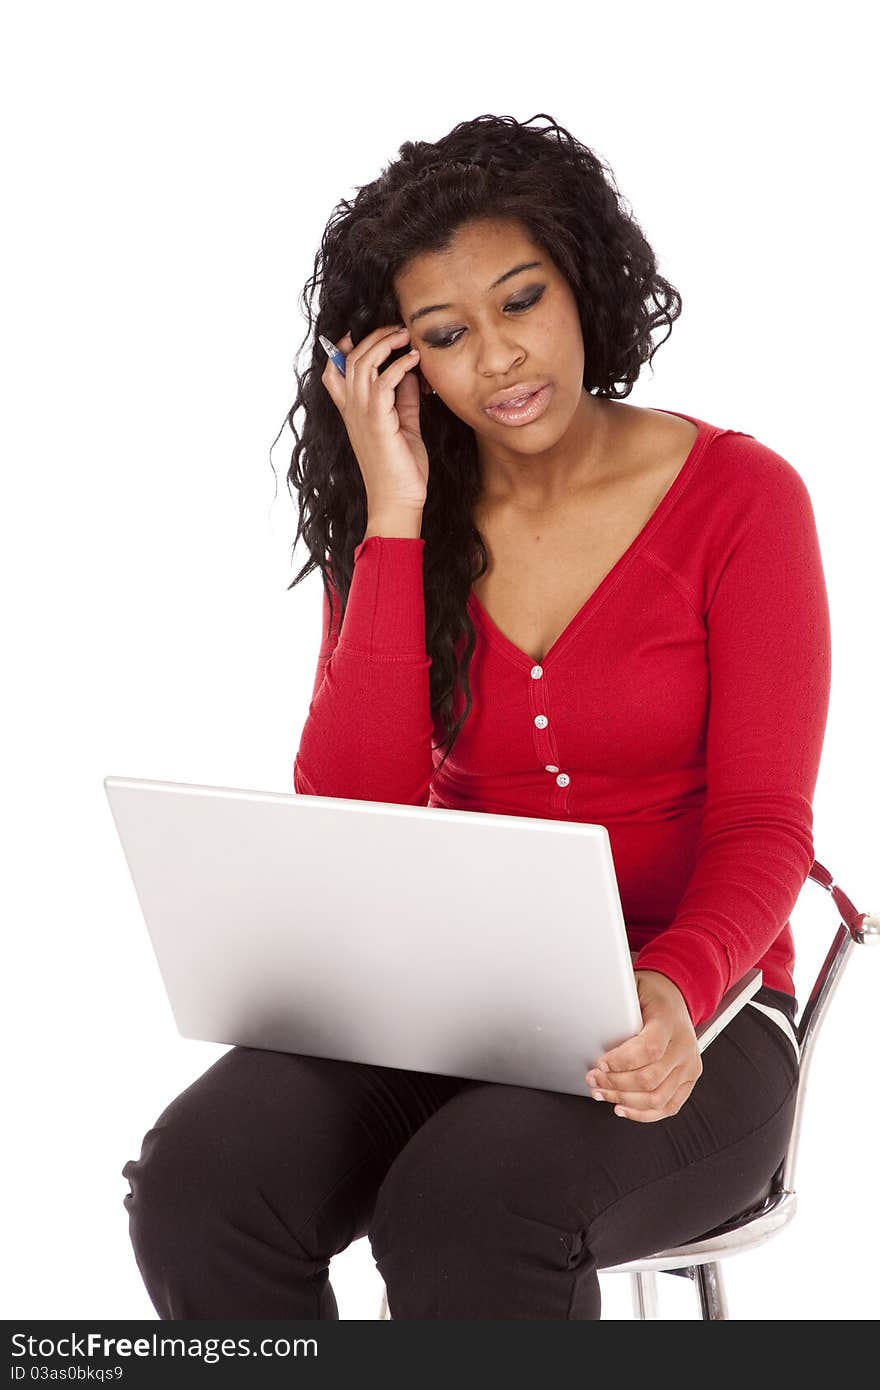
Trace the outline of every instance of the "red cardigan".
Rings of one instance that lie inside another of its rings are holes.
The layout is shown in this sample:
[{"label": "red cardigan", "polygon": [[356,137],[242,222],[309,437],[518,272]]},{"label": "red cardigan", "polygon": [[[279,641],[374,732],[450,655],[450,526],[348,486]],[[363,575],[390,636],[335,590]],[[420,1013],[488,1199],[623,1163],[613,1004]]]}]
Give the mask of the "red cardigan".
[{"label": "red cardigan", "polygon": [[[643,529],[565,628],[539,666],[498,629],[472,591],[467,605],[478,636],[470,670],[473,705],[450,757],[438,774],[443,723],[430,712],[423,578],[424,539],[371,537],[359,545],[341,635],[335,589],[332,634],[325,636],[330,611],[324,595],[322,639],[310,708],[293,766],[297,793],[600,823],[608,829],[629,941],[640,968],[658,971],[677,984],[695,1025],[713,1013],[724,991],[750,967],[760,965],[765,985],[793,995],[794,946],[789,916],[813,862],[812,807],[830,695],[830,628],[828,602],[813,509],[806,486],[792,464],[747,433],[717,427],[682,412],[668,412],[693,421],[699,431],[685,463]],[[456,717],[465,707],[457,691]]]}]

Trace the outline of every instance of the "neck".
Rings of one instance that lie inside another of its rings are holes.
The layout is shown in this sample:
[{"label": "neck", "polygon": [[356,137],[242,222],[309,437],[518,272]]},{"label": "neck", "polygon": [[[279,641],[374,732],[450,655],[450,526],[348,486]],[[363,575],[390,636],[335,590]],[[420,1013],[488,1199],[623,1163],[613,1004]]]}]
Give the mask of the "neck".
[{"label": "neck", "polygon": [[479,464],[482,481],[482,497],[488,501],[507,504],[532,512],[546,512],[562,506],[577,492],[601,475],[607,455],[614,402],[593,396],[583,389],[578,406],[564,435],[547,450],[529,454],[519,453],[495,442],[478,441]]}]

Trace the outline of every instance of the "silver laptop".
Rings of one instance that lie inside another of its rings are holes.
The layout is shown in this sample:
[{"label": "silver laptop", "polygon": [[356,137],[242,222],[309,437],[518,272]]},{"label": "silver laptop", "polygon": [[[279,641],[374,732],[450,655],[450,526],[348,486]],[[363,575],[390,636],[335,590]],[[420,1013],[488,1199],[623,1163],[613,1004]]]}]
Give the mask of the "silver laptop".
[{"label": "silver laptop", "polygon": [[[604,1052],[640,1031],[642,1021],[607,829],[579,822],[107,776],[105,790],[178,1030],[185,1037],[589,1096],[585,1074]],[[727,993],[715,1015],[697,1029],[701,1051],[761,985],[761,970],[753,969]]]}]

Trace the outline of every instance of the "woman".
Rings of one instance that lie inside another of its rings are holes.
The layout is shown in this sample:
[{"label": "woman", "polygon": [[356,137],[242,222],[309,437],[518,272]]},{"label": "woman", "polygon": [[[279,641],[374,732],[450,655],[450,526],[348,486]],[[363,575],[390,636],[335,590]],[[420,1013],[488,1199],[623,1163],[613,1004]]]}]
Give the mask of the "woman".
[{"label": "woman", "polygon": [[[761,1200],[788,1147],[798,1076],[790,912],[812,864],[812,804],[829,701],[829,612],[810,496],[793,466],[751,435],[686,414],[625,404],[660,324],[670,329],[682,306],[604,166],[565,130],[483,115],[432,144],[407,142],[381,177],[340,206],[323,239],[314,353],[289,416],[306,407],[290,468],[310,560],[293,583],[319,566],[324,583],[324,638],[293,777],[299,793],[599,822],[609,829],[643,1017],[642,1031],[609,1051],[586,1076],[583,1096],[235,1047],[168,1106],[126,1169],[131,1238],[148,1291],[161,1318],[337,1318],[328,1261],[367,1233],[396,1319],[599,1319],[599,1269],[697,1237]],[[731,983],[759,964],[765,986],[701,1055],[694,1034]],[[317,344],[321,332],[347,355],[344,377]]]}]

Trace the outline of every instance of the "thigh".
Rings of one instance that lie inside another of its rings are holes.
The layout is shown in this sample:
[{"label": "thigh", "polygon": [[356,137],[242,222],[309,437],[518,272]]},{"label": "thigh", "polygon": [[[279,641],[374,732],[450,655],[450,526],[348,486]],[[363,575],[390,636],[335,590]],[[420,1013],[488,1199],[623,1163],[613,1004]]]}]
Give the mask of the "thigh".
[{"label": "thigh", "polygon": [[380,1189],[369,1236],[378,1262],[393,1277],[419,1242],[431,1249],[442,1288],[465,1284],[491,1265],[498,1280],[511,1265],[573,1271],[572,1308],[576,1306],[577,1274],[638,1257],[703,1234],[761,1198],[786,1151],[794,1116],[798,1070],[794,1049],[773,1022],[758,1011],[745,1008],[704,1051],[702,1075],[679,1113],[657,1122],[639,1122],[615,1115],[611,1104],[584,1097],[513,1086],[476,1084],[463,1090],[421,1127],[394,1161]]},{"label": "thigh", "polygon": [[128,1162],[122,1171],[133,1189],[126,1202],[133,1210],[162,1211],[190,1225],[207,1206],[224,1208],[254,1230],[268,1208],[314,1258],[329,1257],[366,1232],[377,1189],[390,1163],[419,1126],[466,1083],[456,1078],[260,1049],[233,1047],[167,1106],[144,1138],[140,1158]]}]

